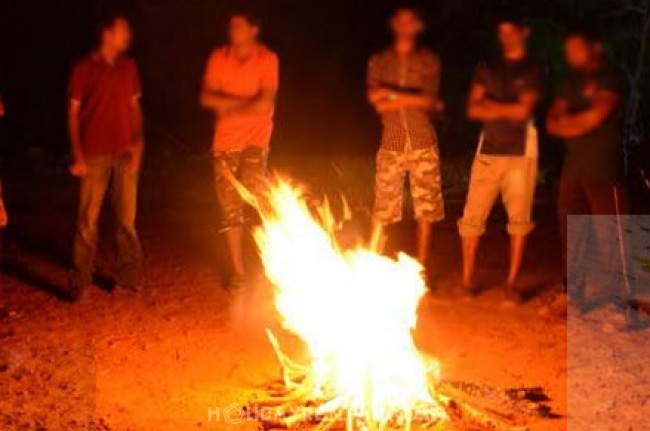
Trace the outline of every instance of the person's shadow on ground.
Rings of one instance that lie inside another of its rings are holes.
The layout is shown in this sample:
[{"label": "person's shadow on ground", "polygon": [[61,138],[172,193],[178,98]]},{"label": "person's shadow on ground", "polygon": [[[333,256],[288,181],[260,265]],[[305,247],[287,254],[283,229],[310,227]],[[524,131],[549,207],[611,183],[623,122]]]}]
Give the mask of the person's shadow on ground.
[{"label": "person's shadow on ground", "polygon": [[23,263],[12,259],[3,259],[0,268],[1,268],[2,276],[12,278],[20,282],[47,293],[60,300],[66,301],[70,301],[72,298],[64,287],[35,272]]}]

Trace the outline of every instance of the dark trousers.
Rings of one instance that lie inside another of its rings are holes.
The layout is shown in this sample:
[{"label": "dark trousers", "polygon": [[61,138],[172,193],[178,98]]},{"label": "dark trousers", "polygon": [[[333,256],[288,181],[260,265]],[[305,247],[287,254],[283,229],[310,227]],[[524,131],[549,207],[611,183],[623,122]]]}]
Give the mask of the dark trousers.
[{"label": "dark trousers", "polygon": [[626,217],[620,217],[628,213],[628,203],[625,187],[612,182],[585,182],[563,173],[559,186],[558,209],[563,246],[566,275],[569,289],[576,289],[572,292],[588,300],[601,300],[621,295],[621,287],[625,282],[622,277],[621,268],[626,258],[622,249],[622,234],[625,230]]},{"label": "dark trousers", "polygon": [[140,243],[135,228],[138,176],[128,171],[129,156],[100,156],[87,159],[88,173],[80,181],[80,194],[76,233],[74,243],[74,266],[70,282],[72,287],[82,287],[92,283],[98,239],[98,220],[106,192],[110,189],[112,209],[115,218],[117,255],[116,282],[123,285],[134,286],[139,283],[142,255]]}]

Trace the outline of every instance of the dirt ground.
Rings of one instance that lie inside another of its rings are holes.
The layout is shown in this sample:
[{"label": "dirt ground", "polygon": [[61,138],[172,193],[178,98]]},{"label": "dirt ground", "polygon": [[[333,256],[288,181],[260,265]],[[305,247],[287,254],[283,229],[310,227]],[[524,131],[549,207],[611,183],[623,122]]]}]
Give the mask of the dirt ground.
[{"label": "dirt ground", "polygon": [[[229,296],[222,288],[219,266],[222,245],[214,229],[215,211],[209,181],[172,182],[173,171],[143,177],[143,201],[140,222],[146,261],[142,292],[135,296],[98,286],[89,290],[82,301],[72,304],[63,300],[74,206],[74,184],[61,180],[43,183],[12,203],[12,228],[5,234],[0,299],[0,430],[78,430],[151,431],[257,429],[257,424],[247,421],[229,425],[214,412],[246,403],[262,384],[279,377],[279,368],[263,329],[274,324],[271,293],[259,275],[252,277],[246,297],[246,325],[232,325]],[[560,419],[533,420],[531,430],[646,430],[650,397],[647,338],[649,330],[610,334],[602,333],[602,315],[571,315],[568,325],[566,319],[540,315],[540,310],[551,300],[561,273],[560,256],[551,200],[541,198],[537,209],[539,224],[526,257],[524,281],[537,296],[512,310],[501,307],[497,290],[491,289],[472,302],[456,298],[460,254],[454,225],[461,203],[450,199],[448,219],[437,230],[432,255],[434,290],[421,303],[416,339],[421,351],[440,360],[444,378],[478,383],[500,388],[541,386],[546,390]],[[505,276],[508,244],[502,226],[502,217],[496,216],[481,249],[480,277],[487,288],[497,287]],[[395,247],[409,249],[408,224],[395,230]],[[100,270],[110,274],[111,258],[106,246],[100,254]],[[197,169],[195,178],[209,178],[208,171]],[[54,183],[62,191],[51,192]]]}]

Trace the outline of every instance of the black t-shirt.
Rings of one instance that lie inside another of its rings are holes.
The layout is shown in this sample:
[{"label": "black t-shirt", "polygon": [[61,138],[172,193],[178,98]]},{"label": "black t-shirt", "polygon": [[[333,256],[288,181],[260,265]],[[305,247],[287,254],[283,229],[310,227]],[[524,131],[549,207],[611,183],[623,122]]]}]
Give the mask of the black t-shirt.
[{"label": "black t-shirt", "polygon": [[597,71],[588,73],[572,73],[563,80],[558,89],[557,97],[567,102],[570,113],[578,113],[589,109],[594,102],[594,98],[598,91],[609,91],[619,96],[620,100],[619,106],[615,110],[598,128],[585,135],[565,140],[566,150],[564,165],[564,173],[579,179],[589,181],[616,181],[620,179],[623,164],[622,147],[627,90],[627,84],[622,72],[612,65],[607,63]]},{"label": "black t-shirt", "polygon": [[[472,84],[484,86],[487,99],[499,103],[516,103],[522,94],[532,90],[542,93],[543,81],[543,70],[537,63],[528,58],[518,61],[510,61],[502,58],[496,61],[483,63],[478,66]],[[493,121],[485,121],[483,129],[483,143],[481,149],[481,154],[515,156],[520,156],[525,154],[528,121],[520,122],[510,120],[501,119]]]}]

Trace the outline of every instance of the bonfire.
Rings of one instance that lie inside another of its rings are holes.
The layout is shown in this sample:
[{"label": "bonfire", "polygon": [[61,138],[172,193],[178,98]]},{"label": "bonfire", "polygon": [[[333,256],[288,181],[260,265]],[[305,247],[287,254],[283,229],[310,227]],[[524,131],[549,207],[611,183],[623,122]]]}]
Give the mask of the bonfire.
[{"label": "bonfire", "polygon": [[[450,397],[450,384],[441,382],[439,362],[420,353],[414,343],[413,337],[419,304],[426,291],[421,264],[402,252],[394,259],[381,255],[362,245],[346,250],[340,249],[336,237],[337,224],[326,199],[315,208],[307,204],[301,189],[287,180],[276,179],[269,185],[264,201],[259,201],[239,185],[241,195],[259,211],[263,223],[253,232],[267,276],[274,287],[275,304],[282,329],[298,337],[306,346],[308,361],[299,364],[286,354],[273,331],[266,330],[282,369],[282,382],[268,386],[269,398],[260,403],[273,409],[274,414],[265,413],[260,419],[267,428],[294,428],[309,422],[322,430],[334,427],[348,431],[361,430],[410,429],[415,423],[420,427],[436,427],[464,414],[492,423],[506,420]],[[259,415],[259,400],[254,411]]]}]

